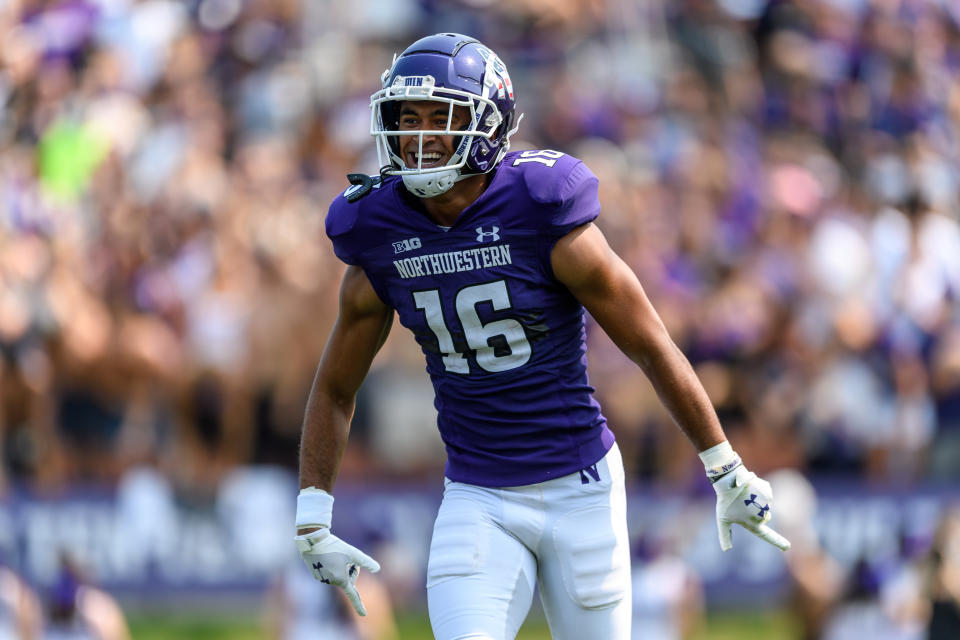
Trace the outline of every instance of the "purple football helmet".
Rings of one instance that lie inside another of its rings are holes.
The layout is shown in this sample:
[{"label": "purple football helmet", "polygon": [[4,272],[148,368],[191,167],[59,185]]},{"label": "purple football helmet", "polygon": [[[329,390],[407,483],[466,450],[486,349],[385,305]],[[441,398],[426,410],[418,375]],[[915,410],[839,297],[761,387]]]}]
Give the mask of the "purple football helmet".
[{"label": "purple football helmet", "polygon": [[[427,198],[439,195],[450,189],[455,182],[471,175],[489,172],[500,162],[508,150],[510,137],[515,133],[520,119],[516,113],[515,93],[506,67],[494,52],[475,39],[460,34],[444,33],[421,38],[395,57],[392,66],[382,74],[382,89],[371,96],[371,134],[376,138],[381,174],[402,176],[406,187],[417,196]],[[425,100],[445,103],[448,108],[446,129],[399,130],[400,108],[401,101]],[[447,164],[424,168],[423,144],[425,135],[459,136],[460,140]],[[417,167],[407,167],[400,152],[400,136],[419,136]],[[455,106],[469,108],[470,119],[465,129],[450,129]]]}]

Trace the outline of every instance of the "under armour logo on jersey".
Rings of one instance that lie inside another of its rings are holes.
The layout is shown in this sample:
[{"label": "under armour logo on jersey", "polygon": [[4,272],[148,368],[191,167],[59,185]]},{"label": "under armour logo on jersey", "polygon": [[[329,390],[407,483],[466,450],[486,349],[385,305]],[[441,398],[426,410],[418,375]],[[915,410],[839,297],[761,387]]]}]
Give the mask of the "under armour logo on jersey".
[{"label": "under armour logo on jersey", "polygon": [[477,242],[483,242],[490,241],[497,242],[500,238],[498,226],[492,226],[492,231],[484,231],[482,226],[475,229],[477,233]]},{"label": "under armour logo on jersey", "polygon": [[600,480],[600,475],[598,470],[596,464],[595,464],[580,470],[580,474],[581,484],[588,484],[590,480],[587,476],[588,474],[594,481],[599,482]]},{"label": "under armour logo on jersey", "polygon": [[761,506],[757,501],[756,503],[757,494],[750,494],[750,500],[744,500],[745,505],[748,506],[752,504],[756,506],[759,510],[757,517],[763,519],[766,513],[770,508],[769,504]]}]

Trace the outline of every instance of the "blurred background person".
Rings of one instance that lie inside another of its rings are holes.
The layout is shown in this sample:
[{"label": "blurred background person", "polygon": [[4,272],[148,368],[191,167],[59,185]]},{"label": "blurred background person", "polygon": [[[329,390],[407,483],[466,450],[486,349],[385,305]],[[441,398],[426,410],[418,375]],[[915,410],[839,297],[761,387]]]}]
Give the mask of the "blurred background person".
[{"label": "blurred background person", "polygon": [[792,505],[790,512],[779,519],[781,528],[794,536],[792,552],[785,560],[790,583],[788,595],[786,600],[788,611],[795,624],[799,640],[819,640],[824,637],[825,629],[833,609],[841,599],[844,586],[843,568],[822,546],[815,527],[817,504],[816,491],[808,479],[794,469],[783,469],[770,474],[770,481],[776,496]]},{"label": "blurred background person", "polygon": [[268,637],[274,640],[310,640],[318,638],[334,638],[346,640],[397,640],[398,636],[390,594],[377,576],[368,574],[358,577],[357,588],[362,589],[367,616],[358,616],[341,590],[317,588],[316,582],[308,572],[304,571],[299,557],[295,557],[288,567],[271,586],[267,594],[265,613]]},{"label": "blurred background person", "polygon": [[95,587],[85,579],[73,560],[65,555],[60,558],[60,570],[55,582],[46,594],[45,611],[42,636],[43,640],[130,640],[130,635],[123,611],[117,602],[110,594]]},{"label": "blurred background person", "polygon": [[637,640],[688,640],[704,628],[705,600],[701,579],[675,548],[676,542],[667,534],[655,535],[648,533],[637,537],[633,545],[634,563],[632,567],[632,616],[631,637]]},{"label": "blurred background person", "polygon": [[945,640],[960,636],[960,510],[955,506],[945,514],[936,533],[929,556],[927,569],[929,597],[932,609],[925,637],[929,640]]},{"label": "blurred background person", "polygon": [[867,637],[882,640],[921,640],[924,636],[924,621],[929,613],[921,594],[917,589],[906,590],[887,573],[891,570],[868,558],[860,558],[845,577],[841,590],[830,604],[823,626],[822,639],[827,640],[842,640]]},{"label": "blurred background person", "polygon": [[17,573],[7,566],[0,564],[0,640],[35,640],[40,638],[42,613],[39,599],[34,591]]}]

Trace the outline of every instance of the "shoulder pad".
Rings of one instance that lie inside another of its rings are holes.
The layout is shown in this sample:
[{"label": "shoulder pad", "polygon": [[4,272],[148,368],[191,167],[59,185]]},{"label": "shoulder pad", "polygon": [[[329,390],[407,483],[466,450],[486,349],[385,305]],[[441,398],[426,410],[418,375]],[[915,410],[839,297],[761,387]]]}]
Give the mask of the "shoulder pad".
[{"label": "shoulder pad", "polygon": [[578,167],[583,165],[578,158],[562,152],[551,150],[530,150],[508,155],[510,167],[521,174],[530,197],[535,201],[545,204],[558,202],[562,200],[571,180],[577,180]]}]

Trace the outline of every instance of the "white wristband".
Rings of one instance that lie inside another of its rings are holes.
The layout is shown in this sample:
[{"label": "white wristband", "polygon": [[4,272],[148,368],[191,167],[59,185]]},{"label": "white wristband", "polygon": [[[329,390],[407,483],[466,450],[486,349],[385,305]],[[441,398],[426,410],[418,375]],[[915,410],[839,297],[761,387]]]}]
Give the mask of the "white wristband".
[{"label": "white wristband", "polygon": [[297,498],[296,523],[296,528],[317,527],[330,527],[332,519],[332,508],[334,500],[333,496],[323,490],[311,486],[301,490]]},{"label": "white wristband", "polygon": [[742,462],[738,454],[734,451],[728,441],[724,441],[698,454],[704,465],[707,477],[713,481],[729,472],[739,466]]}]

